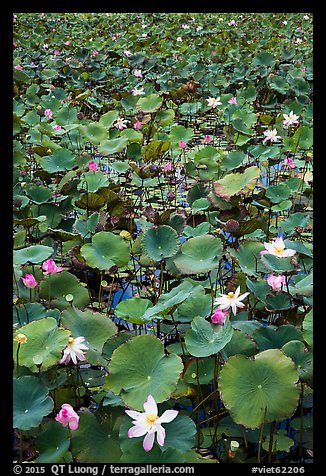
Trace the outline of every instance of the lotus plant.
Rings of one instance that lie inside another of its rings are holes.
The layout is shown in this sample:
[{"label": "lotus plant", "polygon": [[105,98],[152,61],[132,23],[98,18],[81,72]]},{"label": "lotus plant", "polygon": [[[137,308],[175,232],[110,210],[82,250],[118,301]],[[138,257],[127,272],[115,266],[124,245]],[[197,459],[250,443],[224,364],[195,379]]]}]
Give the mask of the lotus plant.
[{"label": "lotus plant", "polygon": [[267,278],[267,283],[272,287],[273,291],[280,291],[282,288],[286,283],[286,277],[283,275],[277,276],[273,274],[269,274]]},{"label": "lotus plant", "polygon": [[62,271],[64,269],[61,267],[56,265],[53,259],[51,258],[47,260],[42,264],[43,274],[46,275],[53,273],[57,273]]},{"label": "lotus plant", "polygon": [[69,338],[68,344],[64,351],[64,352],[63,356],[59,363],[64,363],[66,366],[72,359],[72,361],[76,366],[77,362],[77,359],[81,361],[85,361],[86,359],[85,355],[83,351],[90,349],[85,345],[82,343],[85,341],[85,337],[81,336],[76,338],[70,337]]},{"label": "lotus plant", "polygon": [[245,292],[244,294],[240,295],[240,286],[238,286],[235,292],[232,291],[227,294],[224,294],[220,293],[220,297],[216,298],[214,302],[214,304],[218,304],[219,305],[218,310],[223,311],[227,311],[230,307],[232,310],[234,315],[236,315],[238,307],[239,309],[246,307],[244,306],[246,305],[241,302],[249,293],[250,292]]},{"label": "lotus plant", "polygon": [[36,287],[38,283],[33,274],[26,274],[25,277],[23,277],[21,278],[24,284],[27,288],[32,289]]},{"label": "lotus plant", "polygon": [[175,410],[166,410],[159,418],[158,414],[158,410],[156,402],[152,395],[148,395],[147,399],[144,404],[144,408],[145,412],[141,412],[130,410],[124,410],[133,420],[132,422],[134,426],[129,429],[128,434],[129,438],[144,436],[145,435],[143,442],[143,447],[146,452],[150,451],[153,447],[155,438],[155,433],[157,433],[157,441],[160,446],[164,447],[165,435],[165,430],[162,425],[162,423],[168,423],[175,419],[179,412]]},{"label": "lotus plant", "polygon": [[66,427],[68,425],[71,430],[77,430],[79,422],[79,418],[80,418],[71,405],[67,403],[63,404],[62,404],[60,412],[56,415],[55,420],[62,424],[63,427]]},{"label": "lotus plant", "polygon": [[274,240],[270,243],[264,242],[265,250],[261,251],[260,254],[262,255],[268,253],[274,255],[278,257],[288,257],[292,256],[297,252],[293,249],[288,249],[286,248],[282,237],[280,236]]}]

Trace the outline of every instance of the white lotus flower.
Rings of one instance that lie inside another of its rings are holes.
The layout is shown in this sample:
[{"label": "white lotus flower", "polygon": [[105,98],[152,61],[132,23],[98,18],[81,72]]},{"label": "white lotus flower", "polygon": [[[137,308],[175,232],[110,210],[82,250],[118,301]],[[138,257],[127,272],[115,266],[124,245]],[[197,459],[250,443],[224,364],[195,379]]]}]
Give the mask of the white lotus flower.
[{"label": "white lotus flower", "polygon": [[235,292],[229,292],[228,294],[224,294],[220,293],[220,297],[216,298],[214,302],[214,304],[215,304],[219,305],[218,309],[221,310],[227,310],[231,307],[232,311],[235,316],[237,312],[237,308],[242,308],[246,306],[241,302],[249,293],[249,292],[243,293],[245,294],[240,295],[240,287],[239,285]]},{"label": "white lotus flower", "polygon": [[217,105],[221,105],[222,103],[220,101],[220,97],[214,98],[212,97],[208,97],[210,98],[206,99],[208,103],[208,106],[211,106],[212,108],[216,108]]},{"label": "white lotus flower", "polygon": [[293,111],[291,111],[289,115],[285,114],[283,114],[284,119],[283,124],[286,126],[288,126],[299,123],[298,122],[298,120],[299,116],[293,113]]},{"label": "white lotus flower", "polygon": [[264,131],[265,139],[264,137],[263,143],[269,140],[272,142],[276,142],[278,139],[282,139],[280,138],[282,137],[277,135],[277,130],[275,129],[271,130],[268,130]]},{"label": "white lotus flower", "polygon": [[134,96],[143,95],[145,94],[144,87],[139,88],[139,89],[136,87],[132,89],[132,95]]},{"label": "white lotus flower", "polygon": [[65,363],[66,365],[72,360],[75,365],[77,364],[77,360],[78,358],[81,362],[82,361],[86,360],[83,350],[88,350],[89,348],[81,342],[84,342],[86,338],[81,336],[76,338],[69,337],[68,345],[64,351],[64,355],[60,361],[60,363]]},{"label": "white lotus flower", "polygon": [[118,117],[117,121],[115,122],[114,126],[120,130],[122,130],[127,127],[126,123],[129,122],[129,121],[122,118]]},{"label": "white lotus flower", "polygon": [[146,435],[143,441],[143,447],[146,452],[150,451],[154,445],[155,433],[157,433],[157,441],[160,446],[164,446],[165,434],[165,430],[162,426],[162,423],[168,423],[175,419],[178,413],[176,410],[167,410],[158,418],[158,410],[156,402],[152,395],[148,395],[147,400],[144,404],[144,408],[145,412],[142,413],[137,411],[129,410],[125,410],[128,416],[132,417],[134,426],[129,429],[128,434],[128,438],[138,437]]},{"label": "white lotus flower", "polygon": [[262,251],[259,253],[263,254],[268,253],[274,255],[278,257],[288,257],[293,256],[296,252],[296,250],[290,249],[286,249],[285,246],[284,242],[282,237],[280,236],[270,243],[264,242],[265,250],[267,251]]}]

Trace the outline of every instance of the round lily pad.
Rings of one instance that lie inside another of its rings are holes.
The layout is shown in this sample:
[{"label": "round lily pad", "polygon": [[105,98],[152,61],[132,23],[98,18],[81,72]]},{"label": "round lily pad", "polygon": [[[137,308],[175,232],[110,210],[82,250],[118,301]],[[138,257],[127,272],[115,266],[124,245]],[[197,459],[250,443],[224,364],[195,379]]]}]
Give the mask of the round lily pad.
[{"label": "round lily pad", "polygon": [[182,246],[179,252],[173,260],[174,264],[181,273],[186,274],[199,274],[206,273],[217,267],[222,254],[222,242],[219,238],[215,238],[210,235],[202,235],[187,240]]},{"label": "round lily pad", "polygon": [[39,463],[64,463],[63,457],[69,449],[70,445],[70,438],[68,430],[68,427],[63,427],[59,422],[51,421],[45,425],[45,429],[39,434],[37,436],[35,442],[37,451],[40,453],[35,462]]},{"label": "round lily pad", "polygon": [[136,324],[142,324],[148,320],[144,319],[143,316],[146,310],[152,307],[153,305],[151,301],[147,299],[143,299],[139,297],[134,297],[130,299],[126,299],[120,302],[115,309],[115,313],[117,317],[127,320],[129,322]]},{"label": "round lily pad", "polygon": [[18,250],[14,250],[13,255],[13,262],[18,265],[22,265],[28,262],[35,264],[40,264],[51,256],[54,252],[53,248],[48,246],[40,245],[34,245]]},{"label": "round lily pad", "polygon": [[186,347],[190,354],[196,357],[205,357],[219,353],[231,339],[234,331],[230,322],[227,318],[224,325],[222,326],[212,324],[201,317],[195,317],[191,323],[191,329],[186,333],[185,338]]},{"label": "round lily pad", "polygon": [[275,348],[281,349],[286,343],[295,340],[303,341],[303,336],[300,330],[293,325],[287,324],[288,325],[283,325],[277,328],[274,326],[264,326],[256,330],[253,334],[253,338],[256,342],[260,351]]},{"label": "round lily pad", "polygon": [[81,247],[81,255],[85,258],[86,262],[89,266],[103,270],[109,270],[113,265],[122,266],[128,265],[130,253],[129,247],[126,241],[118,235],[116,235],[110,232],[101,231],[93,236],[92,243],[88,243]]},{"label": "round lily pad", "polygon": [[[136,410],[143,410],[143,405],[146,400],[150,393],[158,403],[167,400],[175,389],[181,373],[183,369],[183,365],[180,357],[174,354],[165,355],[164,347],[160,340],[153,336],[149,335],[140,335],[124,343],[113,352],[109,369],[109,374],[107,380],[107,388],[116,394],[120,393],[126,405]],[[150,358],[141,358],[145,351]]]},{"label": "round lily pad", "polygon": [[[34,372],[38,371],[38,366],[41,366],[42,370],[45,370],[59,362],[62,356],[62,352],[68,343],[69,331],[59,328],[56,320],[52,317],[47,317],[42,319],[34,321],[19,329],[19,333],[24,334],[27,338],[27,343],[20,346],[19,355],[19,364],[28,367]],[[18,343],[14,341],[13,349],[14,353],[14,358],[16,361],[16,355]]]},{"label": "round lily pad", "polygon": [[141,241],[143,250],[146,255],[150,258],[155,261],[159,261],[165,258],[171,257],[177,252],[178,248],[178,235],[176,231],[169,226],[165,225],[161,225],[161,226],[150,228],[145,231]]},{"label": "round lily pad", "polygon": [[53,400],[48,395],[48,388],[42,383],[38,377],[32,376],[23,376],[17,379],[14,379],[13,384],[13,426],[18,429],[25,430],[36,427],[40,424],[44,416],[48,415],[52,411],[54,404]]},{"label": "round lily pad", "polygon": [[261,425],[263,421],[267,423],[274,420],[279,421],[292,416],[297,407],[299,397],[298,374],[291,359],[278,349],[270,349],[257,354],[254,359],[239,355],[230,357],[220,372],[219,385],[222,401],[231,414],[235,422],[250,428],[255,428]]},{"label": "round lily pad", "polygon": [[39,297],[45,299],[51,299],[51,305],[53,308],[57,308],[61,310],[65,309],[70,306],[69,302],[66,299],[67,294],[71,294],[73,297],[73,302],[76,307],[83,309],[88,304],[89,298],[87,288],[83,287],[77,277],[67,271],[61,271],[61,272],[49,275],[41,281]]}]

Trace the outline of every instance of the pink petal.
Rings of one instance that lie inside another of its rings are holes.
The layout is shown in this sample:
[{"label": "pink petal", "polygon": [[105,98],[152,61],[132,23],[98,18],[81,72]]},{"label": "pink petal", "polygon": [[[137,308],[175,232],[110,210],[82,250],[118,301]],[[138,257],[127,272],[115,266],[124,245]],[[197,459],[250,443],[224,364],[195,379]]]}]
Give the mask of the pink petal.
[{"label": "pink petal", "polygon": [[154,442],[155,434],[154,432],[152,433],[148,433],[145,437],[143,441],[143,447],[146,452],[150,451],[152,449]]},{"label": "pink petal", "polygon": [[128,437],[130,438],[142,436],[146,434],[148,430],[148,427],[144,425],[145,426],[135,426],[131,427],[128,431]]},{"label": "pink petal", "polygon": [[71,430],[76,430],[78,427],[78,421],[79,420],[75,419],[69,422],[69,426]]}]

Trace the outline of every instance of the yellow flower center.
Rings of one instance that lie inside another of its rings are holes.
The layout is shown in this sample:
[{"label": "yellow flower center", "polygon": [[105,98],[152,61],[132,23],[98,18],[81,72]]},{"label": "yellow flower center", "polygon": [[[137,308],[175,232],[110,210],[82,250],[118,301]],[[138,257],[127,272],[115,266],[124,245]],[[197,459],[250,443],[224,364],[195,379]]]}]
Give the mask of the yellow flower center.
[{"label": "yellow flower center", "polygon": [[72,346],[74,342],[74,338],[73,337],[69,337],[68,342],[68,346]]},{"label": "yellow flower center", "polygon": [[19,335],[16,335],[15,340],[20,344],[22,344],[27,343],[27,339],[26,335],[25,335],[21,333],[17,334]]},{"label": "yellow flower center", "polygon": [[153,425],[158,418],[158,416],[154,414],[148,414],[146,418],[146,422],[151,425]]},{"label": "yellow flower center", "polygon": [[282,254],[282,253],[284,249],[284,247],[280,246],[276,247],[275,248],[275,253],[278,254]]},{"label": "yellow flower center", "polygon": [[231,300],[234,296],[234,292],[229,292],[228,295],[228,296]]}]

